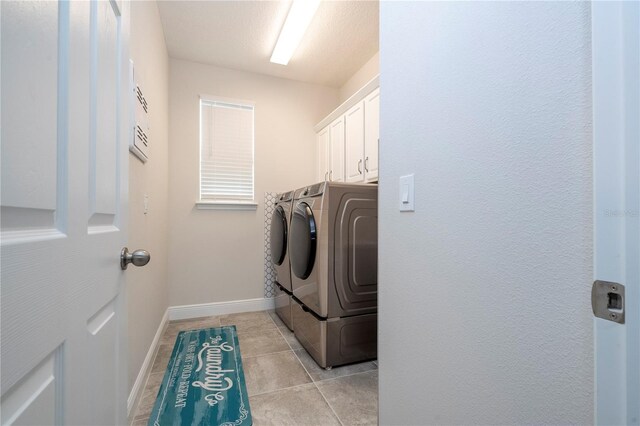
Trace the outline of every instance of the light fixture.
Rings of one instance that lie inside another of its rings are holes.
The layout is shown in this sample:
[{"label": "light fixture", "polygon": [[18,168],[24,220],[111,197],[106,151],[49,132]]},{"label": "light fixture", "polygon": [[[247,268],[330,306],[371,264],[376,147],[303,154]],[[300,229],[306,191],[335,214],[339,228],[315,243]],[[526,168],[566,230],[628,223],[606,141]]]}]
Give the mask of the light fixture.
[{"label": "light fixture", "polygon": [[271,57],[270,62],[287,65],[295,50],[298,46],[319,5],[320,0],[293,0],[293,1]]}]

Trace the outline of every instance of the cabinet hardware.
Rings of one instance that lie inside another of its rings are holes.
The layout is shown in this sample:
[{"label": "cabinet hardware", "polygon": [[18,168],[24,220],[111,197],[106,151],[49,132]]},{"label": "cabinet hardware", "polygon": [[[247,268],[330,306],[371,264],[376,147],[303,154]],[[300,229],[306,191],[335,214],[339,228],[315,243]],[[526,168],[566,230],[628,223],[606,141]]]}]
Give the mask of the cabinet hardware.
[{"label": "cabinet hardware", "polygon": [[358,162],[358,170],[359,174],[362,174],[361,166],[362,162],[362,160],[361,158]]},{"label": "cabinet hardware", "polygon": [[332,169],[329,173],[329,181],[332,181]]},{"label": "cabinet hardware", "polygon": [[366,172],[369,172],[368,165],[368,157],[366,157],[365,160],[364,164],[364,168]]}]

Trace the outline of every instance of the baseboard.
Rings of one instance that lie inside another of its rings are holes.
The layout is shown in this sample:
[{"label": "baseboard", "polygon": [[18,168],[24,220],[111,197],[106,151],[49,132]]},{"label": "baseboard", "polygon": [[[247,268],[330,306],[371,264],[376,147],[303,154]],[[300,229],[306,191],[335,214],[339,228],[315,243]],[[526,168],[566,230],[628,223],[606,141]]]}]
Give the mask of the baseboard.
[{"label": "baseboard", "polygon": [[189,305],[173,306],[168,308],[169,320],[179,320],[226,314],[267,310],[275,307],[273,298],[258,298],[251,299],[232,301]]},{"label": "baseboard", "polygon": [[130,419],[132,411],[141,396],[141,392],[143,391],[157,351],[159,342],[168,322],[172,320],[179,320],[226,314],[257,311],[263,310],[274,309],[274,298],[258,298],[244,300],[188,305],[174,306],[167,308],[160,323],[128,398],[127,405],[127,412]]},{"label": "baseboard", "polygon": [[127,414],[130,419],[131,417],[133,408],[135,407],[144,389],[155,358],[159,343],[169,319],[169,310],[166,309],[157,330],[134,384],[127,401]]}]

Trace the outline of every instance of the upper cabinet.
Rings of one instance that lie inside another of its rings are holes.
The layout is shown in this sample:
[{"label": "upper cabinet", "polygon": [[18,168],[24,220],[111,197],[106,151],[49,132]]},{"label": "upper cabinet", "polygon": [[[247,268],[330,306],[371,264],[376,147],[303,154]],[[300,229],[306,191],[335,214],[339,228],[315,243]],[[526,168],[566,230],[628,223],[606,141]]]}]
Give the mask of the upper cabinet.
[{"label": "upper cabinet", "polygon": [[363,152],[364,148],[364,103],[361,101],[346,112],[345,116],[346,142],[346,182],[358,182],[364,180],[364,168],[363,164],[364,160]]},{"label": "upper cabinet", "polygon": [[323,181],[328,179],[329,175],[329,170],[330,144],[330,138],[329,125],[320,131],[317,135],[317,147],[318,151],[317,155],[318,161],[318,166],[317,181]]},{"label": "upper cabinet", "polygon": [[379,131],[380,91],[379,88],[365,98],[364,103],[364,115],[364,164],[365,180],[368,182],[378,180],[378,163]]},{"label": "upper cabinet", "polygon": [[325,180],[343,182],[374,182],[378,180],[379,109],[379,97],[378,78],[375,78],[317,125],[316,129],[318,137],[318,181]]},{"label": "upper cabinet", "polygon": [[344,169],[345,161],[344,157],[345,145],[345,121],[343,117],[338,117],[330,126],[330,145],[329,166],[329,180],[331,181],[344,182]]},{"label": "upper cabinet", "polygon": [[317,133],[318,145],[318,169],[317,180],[322,181],[327,180],[340,182],[344,182],[344,167],[345,163],[344,158],[345,152],[344,117],[341,116]]},{"label": "upper cabinet", "polygon": [[367,182],[378,181],[378,154],[379,132],[379,89],[376,89],[363,100],[347,111],[345,115],[346,143],[346,182]]}]

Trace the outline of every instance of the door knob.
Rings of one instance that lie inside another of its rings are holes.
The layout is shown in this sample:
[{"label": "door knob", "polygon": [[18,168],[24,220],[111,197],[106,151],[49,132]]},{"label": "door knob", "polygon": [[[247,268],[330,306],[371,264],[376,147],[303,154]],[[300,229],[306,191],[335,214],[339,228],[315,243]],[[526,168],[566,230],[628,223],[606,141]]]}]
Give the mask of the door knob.
[{"label": "door knob", "polygon": [[150,255],[148,251],[140,249],[136,250],[133,253],[129,252],[127,247],[124,247],[121,252],[120,266],[122,270],[126,270],[129,263],[131,263],[135,266],[143,266],[147,264],[150,260]]}]

